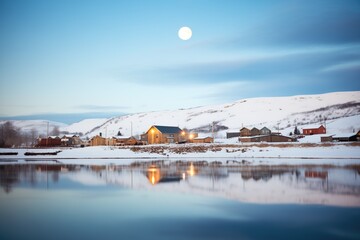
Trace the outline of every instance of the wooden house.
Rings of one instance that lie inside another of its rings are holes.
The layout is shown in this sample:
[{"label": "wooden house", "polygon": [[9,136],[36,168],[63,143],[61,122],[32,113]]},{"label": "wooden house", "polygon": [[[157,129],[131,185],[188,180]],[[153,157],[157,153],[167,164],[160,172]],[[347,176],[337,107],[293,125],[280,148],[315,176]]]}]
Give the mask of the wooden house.
[{"label": "wooden house", "polygon": [[61,146],[61,138],[57,136],[50,136],[47,138],[39,138],[38,142],[37,147],[57,147]]},{"label": "wooden house", "polygon": [[195,138],[191,141],[194,143],[213,143],[214,141],[215,140],[211,137],[199,137]]},{"label": "wooden house", "polygon": [[244,128],[240,129],[240,137],[244,137],[251,136],[251,132],[248,128],[242,127]]},{"label": "wooden house", "polygon": [[128,136],[116,136],[118,137],[114,137],[116,143],[114,144],[118,146],[131,145],[136,145],[138,144],[138,140],[135,138],[131,136],[132,137]]},{"label": "wooden house", "polygon": [[320,140],[321,138],[321,142],[332,142],[333,140],[333,136],[321,136]]},{"label": "wooden house", "polygon": [[320,127],[312,127],[304,128],[303,131],[303,135],[307,135],[322,134],[326,134],[326,128],[322,125],[318,126]]},{"label": "wooden house", "polygon": [[148,130],[145,134],[146,135],[142,135],[142,140],[145,139],[148,144],[154,144],[173,143],[177,143],[181,142],[186,141],[185,137],[186,133],[185,133],[178,127],[169,126],[165,126],[153,125]]},{"label": "wooden house", "polygon": [[90,142],[90,146],[102,146],[106,145],[106,138],[104,138],[98,135],[94,136],[93,138],[91,138]]},{"label": "wooden house", "polygon": [[250,130],[251,136],[256,136],[260,135],[260,130],[255,127]]},{"label": "wooden house", "polygon": [[79,145],[83,144],[83,142],[80,138],[79,136],[75,135],[64,135],[61,139],[61,145],[64,146],[81,146]]},{"label": "wooden house", "polygon": [[270,135],[271,134],[271,130],[266,127],[262,127],[264,128],[260,129],[260,135]]},{"label": "wooden house", "polygon": [[292,142],[296,141],[296,139],[289,137],[277,134],[271,134],[269,135],[265,135],[246,137],[240,137],[239,140],[241,142]]}]

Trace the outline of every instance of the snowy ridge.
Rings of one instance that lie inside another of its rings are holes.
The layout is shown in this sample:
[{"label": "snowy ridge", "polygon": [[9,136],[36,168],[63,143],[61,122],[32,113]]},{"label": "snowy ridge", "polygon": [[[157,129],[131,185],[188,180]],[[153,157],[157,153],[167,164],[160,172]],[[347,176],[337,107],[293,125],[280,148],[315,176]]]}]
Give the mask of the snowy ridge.
[{"label": "snowy ridge", "polygon": [[259,127],[266,126],[274,131],[278,127],[282,130],[293,128],[294,125],[302,126],[319,123],[326,117],[327,120],[333,120],[353,116],[352,121],[352,126],[360,126],[360,91],[353,92],[339,92],[315,95],[305,95],[286,97],[256,98],[244,99],[232,103],[186,109],[140,113],[111,118],[105,121],[103,119],[98,122],[85,120],[61,129],[66,131],[75,130],[79,133],[81,128],[89,137],[102,133],[104,137],[116,135],[119,131],[124,135],[131,135],[131,130],[134,136],[141,134],[154,124],[161,125],[177,126],[205,133],[211,132],[211,124],[215,121],[215,128],[218,132],[217,137],[224,137],[227,131],[237,131],[242,127]]},{"label": "snowy ridge", "polygon": [[[15,127],[19,129],[23,132],[29,132],[33,129],[35,129],[40,134],[46,134],[48,130],[49,130],[50,133],[55,127],[63,128],[67,126],[66,124],[58,122],[43,120],[10,120],[10,121]],[[8,121],[0,121],[0,125],[4,123]],[[47,129],[48,125],[49,123],[49,129],[48,129]]]}]

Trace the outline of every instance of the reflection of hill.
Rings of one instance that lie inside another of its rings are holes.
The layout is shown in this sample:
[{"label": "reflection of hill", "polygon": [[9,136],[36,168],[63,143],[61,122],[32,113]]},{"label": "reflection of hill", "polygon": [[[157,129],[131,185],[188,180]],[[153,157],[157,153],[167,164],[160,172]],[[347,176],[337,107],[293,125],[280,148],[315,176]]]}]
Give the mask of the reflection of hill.
[{"label": "reflection of hill", "polygon": [[349,201],[354,205],[360,205],[360,178],[358,178],[357,168],[341,168],[318,166],[236,166],[229,167],[208,165],[204,166],[190,163],[182,164],[171,162],[166,163],[160,162],[150,162],[138,163],[134,166],[106,165],[98,166],[47,164],[0,165],[0,184],[5,192],[9,193],[18,186],[27,188],[31,187],[42,188],[55,188],[54,184],[60,184],[58,187],[75,189],[85,187],[106,187],[110,185],[136,189],[147,189],[153,185],[158,185],[156,189],[163,191],[169,191],[196,194],[214,195],[249,202],[293,202],[330,203],[344,205]]}]

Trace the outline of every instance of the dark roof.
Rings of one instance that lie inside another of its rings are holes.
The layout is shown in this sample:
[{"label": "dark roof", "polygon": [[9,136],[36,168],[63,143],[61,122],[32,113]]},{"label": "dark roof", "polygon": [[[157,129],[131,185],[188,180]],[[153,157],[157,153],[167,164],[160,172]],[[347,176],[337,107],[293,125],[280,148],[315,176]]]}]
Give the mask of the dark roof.
[{"label": "dark roof", "polygon": [[178,133],[182,131],[179,127],[166,126],[162,126],[154,125],[154,127],[156,127],[160,132],[164,134],[164,133],[167,134],[174,134]]}]

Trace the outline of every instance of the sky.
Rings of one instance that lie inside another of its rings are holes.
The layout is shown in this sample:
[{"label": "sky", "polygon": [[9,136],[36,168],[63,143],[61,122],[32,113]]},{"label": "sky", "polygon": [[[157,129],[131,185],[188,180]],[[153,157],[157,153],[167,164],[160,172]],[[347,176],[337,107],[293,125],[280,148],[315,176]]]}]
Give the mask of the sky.
[{"label": "sky", "polygon": [[[0,117],[27,116],[50,116],[89,114],[102,115],[132,113],[192,107],[232,102],[244,98],[285,96],[324,93],[338,91],[360,91],[360,0],[305,0],[301,1],[287,0],[226,1],[178,0],[134,0],[130,1],[90,0],[0,0]],[[192,38],[186,41],[181,40],[177,34],[182,25],[192,28]]]}]

